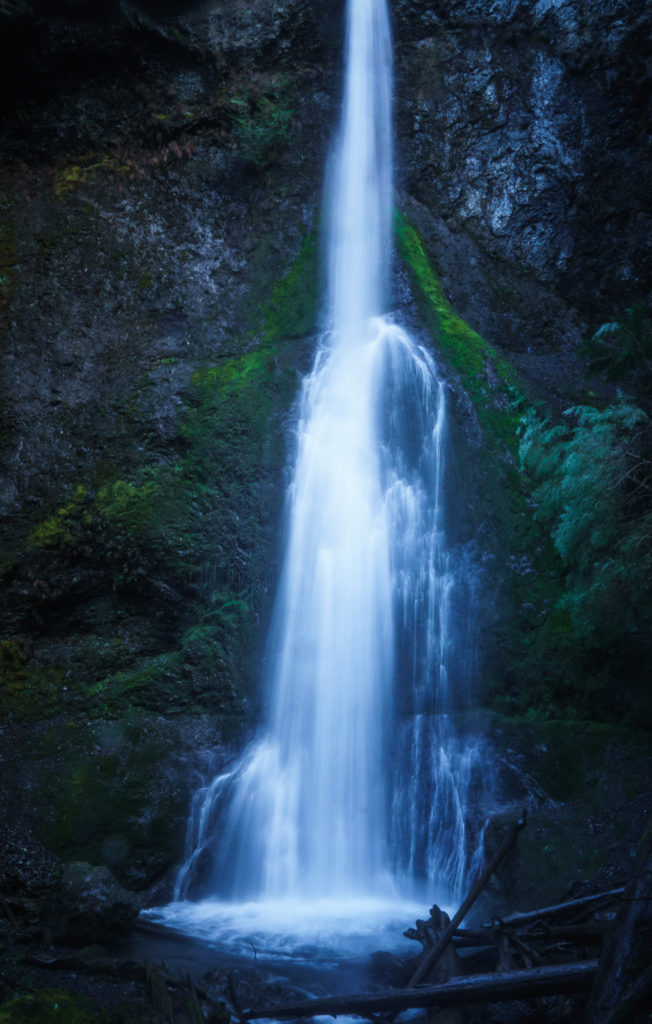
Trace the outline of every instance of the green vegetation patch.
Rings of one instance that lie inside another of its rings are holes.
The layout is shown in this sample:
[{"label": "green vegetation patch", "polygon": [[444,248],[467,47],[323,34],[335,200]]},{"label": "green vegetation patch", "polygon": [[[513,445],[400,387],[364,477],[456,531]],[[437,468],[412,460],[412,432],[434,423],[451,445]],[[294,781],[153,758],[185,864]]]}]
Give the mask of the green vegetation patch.
[{"label": "green vegetation patch", "polygon": [[522,464],[532,481],[537,517],[549,530],[564,570],[564,589],[556,604],[556,615],[565,617],[576,645],[582,652],[586,682],[579,699],[591,701],[593,714],[613,713],[614,708],[627,713],[635,724],[652,724],[652,700],[647,683],[648,656],[652,640],[652,514],[648,497],[652,488],[652,430],[648,416],[640,407],[622,397],[602,409],[584,406],[567,409],[565,424],[553,425],[531,413],[520,443]]},{"label": "green vegetation patch", "polygon": [[270,302],[263,319],[264,338],[268,344],[304,338],[314,331],[319,313],[320,283],[318,241],[318,232],[314,230],[304,236],[298,256],[285,275],[275,282]]},{"label": "green vegetation patch", "polygon": [[59,690],[65,675],[66,707],[84,710],[90,716],[122,715],[130,708],[177,711],[209,707],[213,712],[238,713],[237,689],[248,686],[247,652],[255,650],[258,609],[256,595],[261,593],[267,568],[254,554],[263,551],[269,540],[269,525],[280,509],[282,496],[275,484],[286,456],[282,421],[296,394],[300,378],[296,366],[303,356],[303,340],[314,327],[317,313],[317,257],[315,236],[305,237],[298,256],[286,274],[274,283],[267,305],[259,310],[259,332],[235,344],[230,356],[196,370],[187,385],[176,460],[146,464],[127,478],[99,475],[95,481],[76,484],[67,500],[32,529],[26,551],[37,579],[48,580],[47,592],[64,594],[69,606],[74,606],[76,595],[68,596],[77,578],[83,590],[89,571],[125,607],[133,607],[140,620],[150,602],[168,625],[169,637],[161,642],[159,625],[151,639],[143,623],[142,648],[136,639],[116,652],[111,665],[108,641],[64,652],[65,668],[18,660],[6,669],[9,680],[0,694],[0,710],[20,716],[56,713],[59,707]]},{"label": "green vegetation patch", "polygon": [[61,200],[85,184],[94,180],[99,172],[123,173],[132,169],[115,155],[108,153],[89,153],[75,159],[75,161],[61,163],[52,173],[52,188],[55,199]]},{"label": "green vegetation patch", "polygon": [[0,1024],[64,1024],[113,1024],[117,1019],[112,1013],[96,1006],[82,997],[68,991],[57,989],[44,989],[33,994],[16,996],[3,1003],[0,1007]]},{"label": "green vegetation patch", "polygon": [[57,724],[52,737],[45,737],[41,746],[49,761],[53,757],[52,744],[56,744],[57,773],[45,772],[39,773],[39,786],[33,788],[34,804],[39,813],[41,835],[47,847],[66,861],[79,860],[108,865],[123,884],[149,884],[181,856],[183,843],[183,825],[187,812],[188,793],[183,785],[172,786],[160,770],[173,753],[170,739],[161,734],[150,717],[132,713],[118,721],[93,724],[70,722]]},{"label": "green vegetation patch", "polygon": [[30,663],[21,644],[15,639],[0,640],[0,716],[12,713],[25,720],[31,721],[49,717],[59,712],[64,674],[64,670],[59,666],[35,666]]},{"label": "green vegetation patch", "polygon": [[71,548],[76,546],[80,543],[82,536],[82,529],[84,525],[89,525],[91,513],[89,505],[89,497],[87,487],[78,484],[71,500],[58,509],[56,513],[39,523],[30,536],[30,540],[38,548]]},{"label": "green vegetation patch", "polygon": [[422,237],[403,215],[397,212],[395,223],[399,250],[409,270],[424,320],[436,339],[438,349],[457,374],[475,409],[486,441],[476,471],[487,519],[500,551],[510,553],[509,568],[500,592],[495,597],[499,613],[493,635],[497,654],[485,663],[483,677],[483,698],[497,710],[526,716],[534,722],[563,717],[575,720],[614,715],[605,699],[605,669],[591,655],[569,603],[562,552],[546,516],[535,513],[540,499],[523,464],[523,433],[538,415],[525,396],[510,364],[456,313],[444,293]]},{"label": "green vegetation patch", "polygon": [[433,331],[440,351],[459,376],[462,384],[474,404],[480,422],[490,442],[505,447],[514,459],[518,452],[518,433],[522,413],[527,404],[510,364],[457,314],[446,297],[421,236],[400,211],[395,211],[395,230],[400,254],[408,268],[419,298],[426,323]]},{"label": "green vegetation patch", "polygon": [[232,94],[229,98],[226,110],[231,121],[233,134],[245,159],[255,167],[262,167],[277,155],[290,141],[294,116],[292,88],[284,75],[267,76],[265,82],[255,83],[243,92]]}]

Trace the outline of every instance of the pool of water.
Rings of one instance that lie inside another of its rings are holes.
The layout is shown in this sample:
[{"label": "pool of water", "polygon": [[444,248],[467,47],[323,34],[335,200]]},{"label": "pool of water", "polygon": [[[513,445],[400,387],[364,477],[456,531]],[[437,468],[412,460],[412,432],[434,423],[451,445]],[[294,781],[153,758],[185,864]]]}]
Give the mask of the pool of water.
[{"label": "pool of water", "polygon": [[352,897],[348,899],[309,900],[285,899],[249,902],[227,902],[208,900],[193,903],[181,901],[146,910],[141,915],[143,919],[164,926],[214,949],[228,958],[319,964],[326,966],[347,958],[364,957],[381,950],[408,957],[417,953],[420,947],[403,936],[404,929],[413,926],[417,917],[428,916],[425,907],[416,903]]}]

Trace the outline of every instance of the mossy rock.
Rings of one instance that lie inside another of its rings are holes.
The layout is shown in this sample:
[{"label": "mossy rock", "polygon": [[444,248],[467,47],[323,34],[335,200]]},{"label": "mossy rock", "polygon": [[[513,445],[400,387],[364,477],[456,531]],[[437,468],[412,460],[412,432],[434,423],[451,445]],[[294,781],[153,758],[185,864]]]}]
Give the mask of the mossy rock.
[{"label": "mossy rock", "polygon": [[45,845],[64,861],[86,861],[109,866],[121,884],[140,889],[150,885],[181,858],[185,825],[190,796],[190,783],[169,767],[175,739],[164,738],[153,728],[150,720],[142,721],[133,715],[131,722],[106,722],[89,729],[71,722],[56,730],[56,773],[38,772],[39,788],[32,786],[32,798],[39,815],[40,832]]},{"label": "mossy rock", "polygon": [[95,1005],[88,1000],[71,992],[58,989],[45,989],[33,994],[16,996],[3,1003],[0,1007],[0,1024],[116,1024],[118,1018],[110,1012]]},{"label": "mossy rock", "polygon": [[59,712],[64,673],[60,666],[43,666],[37,669],[30,662],[19,640],[11,637],[0,642],[0,718],[10,714],[24,720],[35,720],[49,717]]},{"label": "mossy rock", "polygon": [[417,230],[399,210],[395,212],[395,230],[399,251],[408,269],[425,323],[433,332],[439,353],[447,360],[458,375],[465,390],[473,402],[480,422],[491,445],[506,452],[515,460],[518,449],[518,432],[523,411],[528,405],[521,386],[511,365],[457,314],[446,297],[425,244]]},{"label": "mossy rock", "polygon": [[[318,314],[317,236],[314,231],[306,233],[298,253],[284,275],[265,283],[251,305],[255,327],[231,344],[229,353],[210,365],[184,366],[173,456],[164,460],[146,449],[138,466],[98,462],[96,472],[70,484],[47,513],[35,521],[26,515],[24,548],[8,553],[17,608],[10,637],[0,650],[0,716],[18,721],[56,720],[59,715],[122,719],[133,712],[241,714],[244,701],[255,701],[256,661],[269,603],[269,580],[283,495],[279,480],[286,461],[285,424],[300,383],[298,365],[304,362]],[[40,629],[34,640],[33,618],[37,617]]]}]

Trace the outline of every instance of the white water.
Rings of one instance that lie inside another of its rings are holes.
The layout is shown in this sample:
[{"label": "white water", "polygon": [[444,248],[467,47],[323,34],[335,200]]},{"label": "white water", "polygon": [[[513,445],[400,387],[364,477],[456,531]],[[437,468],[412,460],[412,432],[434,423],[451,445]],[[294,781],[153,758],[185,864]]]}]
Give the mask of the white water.
[{"label": "white water", "polygon": [[[176,902],[154,915],[193,933],[236,943],[254,935],[263,947],[277,951],[306,942],[327,945],[326,933],[343,948],[345,934],[363,946],[367,933],[379,947],[379,920],[400,922],[397,934],[426,908],[414,896],[448,903],[459,898],[470,857],[464,809],[475,766],[473,752],[456,737],[449,719],[451,681],[468,675],[463,630],[450,619],[463,604],[471,621],[468,580],[446,542],[443,485],[446,442],[446,392],[430,355],[384,315],[391,235],[392,173],[391,120],[391,40],[385,0],[349,0],[343,113],[330,174],[329,306],[331,323],[302,391],[294,476],[288,500],[287,548],[268,647],[270,701],[265,729],[231,772],[214,780],[196,795],[188,830],[187,859],[177,881]],[[211,899],[189,904],[187,897],[200,891]]]}]

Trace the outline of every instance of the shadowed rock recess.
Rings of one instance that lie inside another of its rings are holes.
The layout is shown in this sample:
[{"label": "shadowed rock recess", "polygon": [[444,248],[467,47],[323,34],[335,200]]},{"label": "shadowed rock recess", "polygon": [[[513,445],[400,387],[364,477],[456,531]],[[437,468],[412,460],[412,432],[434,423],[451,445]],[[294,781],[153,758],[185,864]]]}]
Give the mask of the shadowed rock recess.
[{"label": "shadowed rock recess", "polygon": [[[0,730],[0,828],[9,842],[0,880],[17,913],[58,878],[58,859],[106,866],[129,888],[164,897],[181,856],[190,793],[240,750],[260,714],[259,665],[273,595],[295,399],[321,327],[320,207],[328,142],[338,113],[343,4],[334,0],[245,0],[174,3],[169,0],[0,0],[0,544]],[[613,407],[619,390],[646,415],[651,403],[652,327],[643,319],[640,361],[625,380],[593,368],[582,353],[597,330],[652,302],[651,14],[647,1],[393,0],[396,74],[397,198],[394,316],[431,349],[442,368],[451,402],[457,539],[473,563],[479,599],[480,682],[459,719],[494,745],[500,806],[525,801],[536,815],[545,857],[523,857],[504,888],[510,902],[554,899],[587,874],[624,878],[644,823],[651,711],[644,683],[650,641],[650,589],[642,584],[630,624],[603,644],[577,589],[598,593],[558,539],[520,446],[527,416],[576,429],[562,414],[569,406]],[[622,522],[649,522],[651,434],[640,418],[621,444],[629,475]],[[643,530],[634,557],[648,566],[650,533]],[[575,799],[591,839],[579,840]],[[608,559],[592,532],[596,561]],[[623,603],[616,584],[604,600]]]}]

